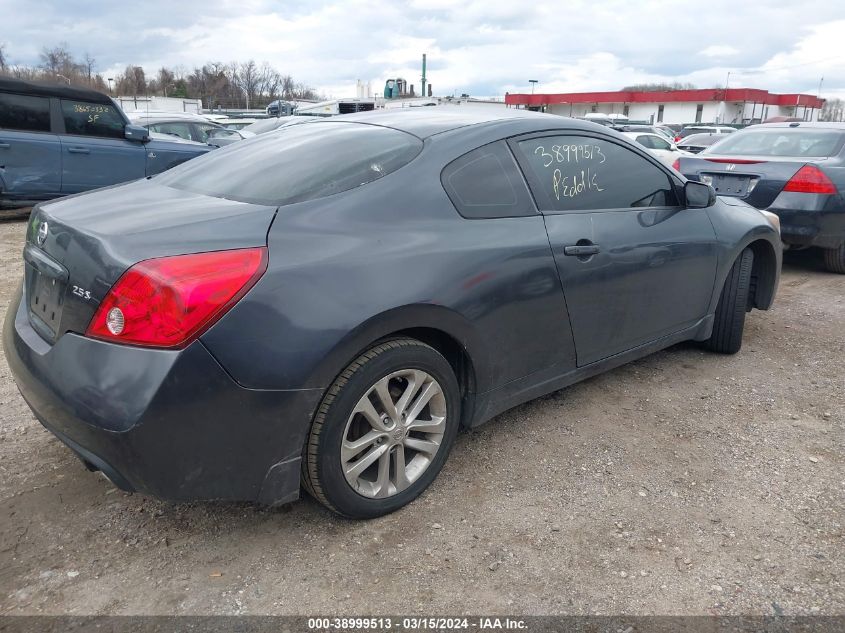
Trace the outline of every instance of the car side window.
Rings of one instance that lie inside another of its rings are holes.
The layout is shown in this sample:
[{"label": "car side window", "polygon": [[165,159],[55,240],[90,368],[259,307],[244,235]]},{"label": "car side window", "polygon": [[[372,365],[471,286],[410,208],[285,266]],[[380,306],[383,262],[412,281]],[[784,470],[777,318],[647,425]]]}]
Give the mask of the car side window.
[{"label": "car side window", "polygon": [[441,183],[459,213],[467,219],[496,218],[536,215],[536,213],[514,159],[506,143],[499,141],[476,149],[449,163],[441,172]]},{"label": "car side window", "polygon": [[5,93],[0,93],[0,129],[46,132],[50,132],[50,106],[48,98],[43,97]]},{"label": "car side window", "polygon": [[192,140],[191,135],[191,131],[189,125],[185,123],[158,123],[149,125],[149,131],[159,133],[175,136],[187,140]]},{"label": "car side window", "polygon": [[671,150],[671,144],[667,141],[662,138],[655,136],[650,136],[651,146],[652,149],[661,150]]},{"label": "car side window", "polygon": [[647,148],[654,149],[654,146],[652,137],[648,135],[641,135],[636,137],[636,141],[641,145]]},{"label": "car side window", "polygon": [[124,128],[125,124],[123,119],[114,106],[105,104],[70,100],[61,100],[61,108],[67,134],[99,137],[124,138]]},{"label": "car side window", "polygon": [[209,139],[213,136],[215,131],[219,130],[221,128],[207,124],[203,124],[195,124],[195,128],[198,134],[197,138],[193,138],[192,140],[203,143],[207,143]]},{"label": "car side window", "polygon": [[609,209],[679,206],[673,183],[668,174],[644,157],[619,144],[596,137],[569,135],[559,135],[533,138],[516,142],[530,188],[541,211],[547,213]]}]

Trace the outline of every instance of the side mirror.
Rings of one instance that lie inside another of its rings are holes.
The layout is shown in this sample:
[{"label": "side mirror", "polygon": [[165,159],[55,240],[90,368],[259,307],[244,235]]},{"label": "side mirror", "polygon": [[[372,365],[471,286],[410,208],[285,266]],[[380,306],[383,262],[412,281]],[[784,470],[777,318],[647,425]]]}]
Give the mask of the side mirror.
[{"label": "side mirror", "polygon": [[677,146],[675,143],[670,143],[670,151],[679,151],[678,147]]},{"label": "side mirror", "polygon": [[125,138],[129,140],[135,141],[143,143],[149,141],[149,131],[145,128],[141,126],[130,124],[126,124],[124,130]]},{"label": "side mirror", "polygon": [[716,203],[716,194],[713,188],[709,185],[695,181],[687,181],[684,187],[685,202],[687,208],[707,208]]}]

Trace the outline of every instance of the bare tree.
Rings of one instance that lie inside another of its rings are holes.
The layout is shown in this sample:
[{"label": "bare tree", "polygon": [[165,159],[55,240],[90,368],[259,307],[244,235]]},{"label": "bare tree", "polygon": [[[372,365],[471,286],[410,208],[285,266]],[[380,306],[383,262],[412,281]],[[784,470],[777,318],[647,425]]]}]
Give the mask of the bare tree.
[{"label": "bare tree", "polygon": [[[307,85],[296,81],[290,75],[281,73],[266,61],[259,66],[253,59],[242,63],[235,61],[227,63],[212,61],[188,71],[184,66],[162,67],[148,79],[142,66],[131,64],[114,77],[116,93],[128,96],[156,94],[174,97],[201,99],[206,107],[249,108],[262,108],[275,99],[315,99],[318,95]],[[65,43],[42,49],[38,66],[11,65],[8,61],[6,44],[0,42],[0,74],[23,79],[59,79],[71,84],[86,84],[103,92],[108,92],[109,88],[101,74],[97,74],[97,60],[87,51],[79,62]]]},{"label": "bare tree", "polygon": [[250,60],[241,64],[239,70],[237,80],[237,84],[245,94],[246,98],[246,106],[248,110],[250,103],[255,103],[255,99],[258,93],[258,88],[260,81],[258,68],[254,60]]},{"label": "bare tree", "polygon": [[282,98],[288,100],[294,98],[295,83],[292,77],[286,74],[281,77],[281,90],[280,90]]},{"label": "bare tree", "polygon": [[654,83],[636,84],[628,86],[622,88],[623,91],[656,92],[686,90],[694,90],[698,88],[693,84],[688,82],[673,82],[665,83]]},{"label": "bare tree", "polygon": [[95,74],[96,60],[90,53],[86,52],[84,58],[84,65],[86,70],[88,83],[92,84],[93,75]]},{"label": "bare tree", "polygon": [[173,72],[165,67],[161,67],[157,73],[157,78],[158,88],[166,98],[168,95],[168,90],[175,88],[174,82],[175,78]]},{"label": "bare tree", "polygon": [[41,63],[40,67],[46,74],[52,78],[62,79],[69,83],[78,82],[82,79],[83,73],[83,65],[76,62],[69,50],[66,43],[62,43],[52,48],[44,47],[40,53]]},{"label": "bare tree", "polygon": [[135,96],[147,94],[147,84],[145,74],[143,68],[139,66],[128,65],[122,75],[118,75],[115,79],[118,94]]}]

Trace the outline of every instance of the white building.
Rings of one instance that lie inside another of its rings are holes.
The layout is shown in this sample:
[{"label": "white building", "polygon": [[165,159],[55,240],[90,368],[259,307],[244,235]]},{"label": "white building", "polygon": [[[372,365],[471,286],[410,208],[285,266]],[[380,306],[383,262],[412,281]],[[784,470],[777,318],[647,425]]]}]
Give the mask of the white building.
[{"label": "white building", "polygon": [[650,92],[630,91],[546,94],[507,94],[505,100],[508,105],[542,110],[551,113],[565,116],[582,117],[589,113],[619,114],[627,116],[629,120],[679,124],[698,123],[749,124],[759,122],[775,116],[797,117],[802,120],[815,121],[825,100],[806,94],[774,94],[764,90],[738,88],[734,89],[683,90]]}]

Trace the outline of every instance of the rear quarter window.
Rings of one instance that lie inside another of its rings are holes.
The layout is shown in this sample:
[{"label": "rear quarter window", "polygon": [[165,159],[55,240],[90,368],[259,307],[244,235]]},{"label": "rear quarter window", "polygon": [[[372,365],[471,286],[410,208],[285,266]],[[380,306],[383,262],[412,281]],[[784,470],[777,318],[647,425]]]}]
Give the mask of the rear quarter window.
[{"label": "rear quarter window", "polygon": [[510,151],[505,143],[500,141],[474,150],[451,162],[442,172],[441,181],[443,186],[457,210],[463,217],[471,219],[512,217],[527,215],[536,215],[527,190]]},{"label": "rear quarter window", "polygon": [[50,132],[50,108],[49,99],[44,97],[6,93],[0,93],[0,129],[45,132]]},{"label": "rear quarter window", "polygon": [[645,158],[624,146],[599,138],[573,135],[535,138],[517,142],[517,146],[527,168],[529,184],[540,209],[545,212],[587,211],[592,210],[676,206],[678,202],[671,180],[663,170]]},{"label": "rear quarter window", "polygon": [[305,125],[295,125],[239,142],[188,162],[159,176],[156,182],[171,187],[205,195],[264,205],[283,205],[324,197],[352,189],[384,177],[410,162],[421,151],[423,143],[419,138],[398,130],[378,126],[346,122],[322,122]]}]

